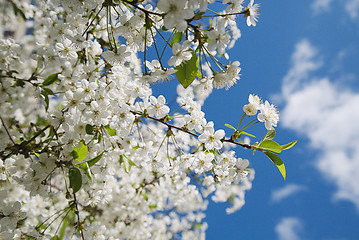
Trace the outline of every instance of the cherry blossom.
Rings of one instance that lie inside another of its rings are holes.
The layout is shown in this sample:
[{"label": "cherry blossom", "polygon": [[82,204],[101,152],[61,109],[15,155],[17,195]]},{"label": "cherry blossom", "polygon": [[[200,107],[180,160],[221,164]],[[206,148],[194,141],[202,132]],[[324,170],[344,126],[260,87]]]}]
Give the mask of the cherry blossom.
[{"label": "cherry blossom", "polygon": [[[0,1],[3,10],[0,14],[0,135],[0,239],[56,239],[62,234],[64,239],[174,239],[180,237],[184,239],[205,239],[206,224],[205,217],[209,197],[218,202],[230,202],[227,213],[239,210],[245,202],[245,192],[251,188],[254,175],[248,160],[244,160],[226,145],[252,149],[259,148],[240,136],[251,123],[240,129],[243,117],[254,115],[260,110],[257,118],[269,129],[276,126],[279,118],[276,108],[267,102],[263,104],[257,95],[249,95],[249,103],[243,107],[244,114],[238,128],[230,138],[224,130],[214,128],[214,123],[207,118],[202,106],[210,94],[217,89],[234,87],[240,78],[240,61],[229,61],[229,50],[241,35],[239,15],[245,15],[248,26],[256,26],[259,5],[250,0],[246,9],[241,1],[227,1],[201,0],[117,1],[99,0],[77,1],[68,0],[28,1]],[[167,81],[176,84],[177,94],[166,88]],[[164,90],[158,94],[157,84],[164,84]],[[216,14],[212,7],[221,8]],[[232,109],[239,109],[237,101]]]}]

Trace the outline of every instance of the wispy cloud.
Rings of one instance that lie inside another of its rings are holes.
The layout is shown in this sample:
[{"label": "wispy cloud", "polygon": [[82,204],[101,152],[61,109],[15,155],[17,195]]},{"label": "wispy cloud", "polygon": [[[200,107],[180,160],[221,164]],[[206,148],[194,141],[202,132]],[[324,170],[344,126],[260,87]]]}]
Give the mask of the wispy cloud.
[{"label": "wispy cloud", "polygon": [[275,230],[277,234],[278,238],[278,240],[300,240],[300,233],[301,233],[303,229],[303,225],[300,219],[295,217],[284,217],[286,218],[282,218],[280,222],[276,225]]},{"label": "wispy cloud", "polygon": [[289,184],[284,187],[273,191],[272,190],[271,198],[271,202],[275,203],[280,202],[286,198],[290,197],[290,196],[307,189],[305,186],[294,184]]},{"label": "wispy cloud", "polygon": [[[318,150],[320,154],[315,164],[317,168],[325,177],[337,186],[337,191],[334,196],[337,199],[344,199],[353,202],[359,210],[359,163],[359,126],[358,122],[359,116],[359,93],[350,90],[341,85],[334,83],[329,77],[317,78],[313,77],[312,73],[316,68],[307,66],[320,66],[321,62],[317,60],[318,56],[318,50],[307,40],[303,40],[298,43],[292,57],[292,66],[283,82],[283,95],[285,106],[281,113],[282,124],[291,129],[295,130],[299,133],[308,137],[311,147]],[[303,69],[301,77],[295,76],[294,72],[301,72],[295,69]],[[298,59],[294,56],[307,56]],[[312,50],[312,54],[308,53],[308,49]]]},{"label": "wispy cloud", "polygon": [[348,13],[352,19],[357,19],[359,15],[359,0],[347,0],[345,4],[345,8]]},{"label": "wispy cloud", "polygon": [[314,14],[318,14],[329,10],[330,8],[330,2],[331,4],[332,0],[315,0],[314,2],[313,0],[311,7],[314,13]]},{"label": "wispy cloud", "polygon": [[331,4],[334,3],[338,4],[338,8],[344,6],[344,9],[351,19],[356,20],[359,16],[359,0],[343,0],[339,1],[327,0],[314,0],[311,5],[311,9],[312,9],[314,14],[316,15],[325,12],[329,11],[331,8]]},{"label": "wispy cloud", "polygon": [[308,78],[309,73],[317,69],[322,65],[321,61],[317,59],[317,49],[314,48],[307,39],[303,39],[295,46],[295,50],[292,55],[291,60],[292,66],[283,80],[282,94],[283,94],[285,98],[288,98],[292,92],[299,88],[299,84],[303,84],[301,82]]}]

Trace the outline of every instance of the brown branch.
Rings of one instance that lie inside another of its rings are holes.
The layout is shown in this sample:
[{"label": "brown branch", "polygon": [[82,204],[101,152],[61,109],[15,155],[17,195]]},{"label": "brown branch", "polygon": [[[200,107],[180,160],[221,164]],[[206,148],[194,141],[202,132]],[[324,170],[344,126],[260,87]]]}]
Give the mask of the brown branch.
[{"label": "brown branch", "polygon": [[26,141],[24,141],[19,144],[14,143],[14,145],[8,148],[12,149],[11,150],[11,152],[5,156],[3,156],[3,155],[5,151],[1,151],[0,154],[1,157],[4,162],[7,158],[9,158],[13,153],[14,155],[15,150],[18,150],[19,153],[21,149],[22,150],[21,152],[26,156],[24,157],[28,157],[28,151],[25,146],[32,142],[34,140],[51,126],[50,124],[49,124],[38,132],[30,139]]},{"label": "brown branch", "polygon": [[155,12],[147,10],[136,5],[137,1],[131,1],[133,2],[126,0],[120,0],[120,1],[128,4],[139,10],[143,12],[147,15],[147,14],[151,14],[159,16],[163,16],[161,15],[163,14]]},{"label": "brown branch", "polygon": [[[135,115],[140,115],[140,117],[147,118],[156,121],[165,125],[170,128],[173,128],[191,135],[197,138],[199,137],[199,135],[189,131],[186,129],[176,126],[164,121],[163,119],[157,119],[157,118],[146,115],[142,114],[144,113],[133,111],[131,110],[130,112]],[[253,148],[252,145],[236,142],[233,139],[229,138],[228,139],[224,139],[221,141],[231,143],[242,147],[244,148],[251,149]]]}]

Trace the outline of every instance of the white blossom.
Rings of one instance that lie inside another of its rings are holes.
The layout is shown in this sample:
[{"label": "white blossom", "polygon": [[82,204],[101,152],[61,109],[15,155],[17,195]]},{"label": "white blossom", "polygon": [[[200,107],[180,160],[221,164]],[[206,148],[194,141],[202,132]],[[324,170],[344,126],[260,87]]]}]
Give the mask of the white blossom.
[{"label": "white blossom", "polygon": [[277,110],[274,105],[269,103],[268,101],[265,101],[265,103],[260,105],[259,110],[260,108],[260,112],[257,117],[260,122],[264,122],[267,130],[270,130],[277,126],[277,122],[279,121],[279,115]]},{"label": "white blossom", "polygon": [[162,118],[166,116],[169,112],[169,107],[165,105],[166,101],[164,97],[165,96],[160,95],[157,99],[153,96],[150,97],[150,100],[151,106],[149,106],[147,110],[149,114],[154,115],[155,115],[156,118]]}]

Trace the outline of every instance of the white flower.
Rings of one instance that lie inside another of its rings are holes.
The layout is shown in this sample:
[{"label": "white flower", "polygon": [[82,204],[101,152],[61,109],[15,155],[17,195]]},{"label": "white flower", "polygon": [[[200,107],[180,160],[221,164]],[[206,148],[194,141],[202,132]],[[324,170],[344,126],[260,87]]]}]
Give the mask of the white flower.
[{"label": "white flower", "polygon": [[227,82],[227,75],[224,73],[216,73],[213,78],[213,87],[217,89],[220,89],[225,87]]},{"label": "white flower", "polygon": [[184,31],[187,27],[187,23],[184,19],[189,19],[193,17],[194,13],[194,10],[187,7],[186,6],[186,2],[188,1],[182,0],[160,0],[157,4],[157,8],[163,12],[167,13],[164,17],[164,26],[168,29],[172,29],[174,26],[180,32]]},{"label": "white flower", "polygon": [[190,60],[192,56],[192,54],[189,50],[191,43],[190,41],[186,40],[182,45],[178,43],[175,43],[172,48],[173,56],[169,59],[168,64],[172,66],[177,66],[181,64],[184,61]]},{"label": "white flower", "polygon": [[218,50],[218,53],[222,55],[225,53],[225,47],[226,49],[228,42],[229,44],[230,37],[226,32],[226,20],[225,18],[221,18],[218,22],[216,28],[211,30],[207,35],[210,40],[208,44],[208,50],[213,51]]},{"label": "white flower", "polygon": [[234,61],[229,67],[227,70],[228,82],[226,84],[226,88],[227,90],[236,83],[236,81],[240,79],[239,74],[239,73],[241,70],[240,66],[240,62],[238,61]]},{"label": "white flower", "polygon": [[58,52],[59,56],[63,58],[77,59],[78,56],[76,52],[77,49],[75,44],[70,40],[67,38],[63,38],[62,42],[58,42],[55,44],[55,48]]},{"label": "white flower", "polygon": [[219,150],[220,149],[223,147],[223,144],[221,140],[225,137],[225,133],[224,130],[218,130],[215,132],[214,133],[213,122],[209,122],[205,128],[204,132],[198,137],[198,140],[202,143],[204,143],[207,150],[210,150],[214,148]]},{"label": "white flower", "polygon": [[214,154],[212,153],[208,153],[200,152],[197,154],[197,158],[196,160],[193,164],[193,168],[196,173],[199,174],[206,172],[211,170],[213,166],[212,162],[214,158]]},{"label": "white flower", "polygon": [[149,114],[154,115],[155,115],[155,117],[160,119],[164,117],[168,114],[170,109],[169,107],[165,105],[166,101],[164,97],[165,96],[160,95],[157,99],[153,96],[150,96],[150,100],[151,106],[149,106],[147,110]]},{"label": "white flower", "polygon": [[116,53],[112,51],[106,51],[102,53],[102,57],[108,62],[113,65],[119,64],[126,61],[132,53],[128,52],[126,46],[122,45],[119,47],[118,48]]},{"label": "white flower", "polygon": [[252,116],[257,114],[257,108],[254,108],[256,107],[252,104],[247,104],[243,106],[243,110],[246,115],[248,116]]},{"label": "white flower", "polygon": [[257,119],[261,122],[265,122],[265,126],[267,130],[269,130],[273,129],[273,126],[276,127],[279,120],[279,115],[277,110],[273,104],[269,104],[268,100],[267,102],[266,100],[265,104],[261,104],[260,107],[260,111],[262,111],[258,114]]},{"label": "white flower", "polygon": [[146,64],[147,68],[151,71],[151,74],[149,75],[145,75],[147,81],[150,82],[156,82],[156,81],[168,79],[168,77],[177,71],[172,68],[167,69],[163,69],[159,61],[155,59],[150,62],[146,60]]},{"label": "white flower", "polygon": [[258,114],[257,113],[257,109],[258,111],[260,106],[261,100],[257,95],[254,95],[250,94],[249,97],[248,102],[249,100],[249,104],[245,105],[244,104],[243,110],[246,115],[251,116]]},{"label": "white flower", "polygon": [[256,22],[259,14],[258,9],[259,11],[259,4],[254,4],[254,0],[251,0],[247,7],[245,15],[246,18],[247,16],[247,25],[249,26],[254,25],[252,26],[256,26]]},{"label": "white flower", "polygon": [[12,204],[14,205],[5,205],[1,206],[0,211],[4,217],[0,219],[0,224],[2,228],[2,229],[6,229],[13,230],[16,228],[17,222],[25,218],[26,217],[26,213],[20,211],[21,207],[21,203],[18,201],[17,201]]},{"label": "white flower", "polygon": [[239,68],[240,63],[237,61],[235,61],[229,66],[226,72],[224,72],[216,73],[213,78],[213,87],[219,89],[224,88],[225,86],[226,90],[227,90],[235,84],[240,77],[239,78],[239,73],[241,70],[240,66]]}]

